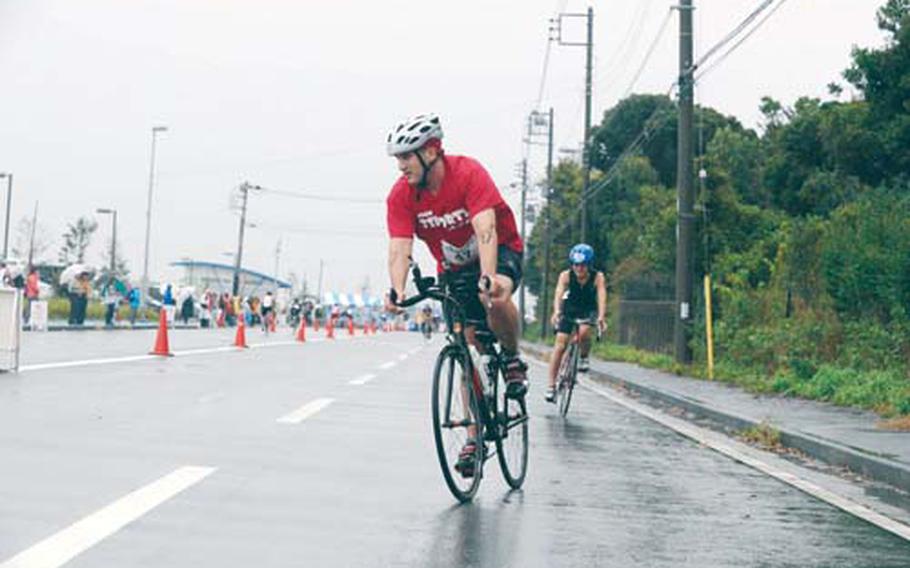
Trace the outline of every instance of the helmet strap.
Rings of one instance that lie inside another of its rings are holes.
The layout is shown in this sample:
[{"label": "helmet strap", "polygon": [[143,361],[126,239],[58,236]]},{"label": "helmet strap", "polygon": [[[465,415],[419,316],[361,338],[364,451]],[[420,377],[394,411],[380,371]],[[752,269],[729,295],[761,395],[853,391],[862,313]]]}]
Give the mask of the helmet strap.
[{"label": "helmet strap", "polygon": [[415,153],[422,167],[422,173],[420,181],[416,184],[418,189],[425,189],[428,187],[429,175],[431,169],[439,159],[439,154],[431,162],[427,163],[418,149]]}]

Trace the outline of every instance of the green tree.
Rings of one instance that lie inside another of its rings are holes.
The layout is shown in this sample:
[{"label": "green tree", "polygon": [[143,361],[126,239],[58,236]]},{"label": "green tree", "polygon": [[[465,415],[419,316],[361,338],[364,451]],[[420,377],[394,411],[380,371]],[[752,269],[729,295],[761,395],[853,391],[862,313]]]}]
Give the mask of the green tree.
[{"label": "green tree", "polygon": [[97,222],[85,217],[80,217],[73,223],[69,223],[63,237],[64,242],[61,248],[58,256],[59,260],[62,264],[69,264],[77,262],[82,263],[85,259],[85,253],[91,241],[91,237],[97,228]]},{"label": "green tree", "polygon": [[910,0],[889,0],[877,13],[879,28],[888,33],[888,42],[881,49],[855,48],[853,52],[853,65],[843,74],[846,79],[861,91],[870,109],[869,128],[880,137],[884,153],[883,177],[906,174],[910,169]]}]

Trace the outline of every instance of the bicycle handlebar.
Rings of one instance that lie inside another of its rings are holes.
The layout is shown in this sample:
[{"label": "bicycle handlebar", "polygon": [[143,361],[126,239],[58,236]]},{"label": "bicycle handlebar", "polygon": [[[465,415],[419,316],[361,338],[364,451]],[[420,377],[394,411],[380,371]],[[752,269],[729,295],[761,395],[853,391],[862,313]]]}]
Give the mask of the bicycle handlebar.
[{"label": "bicycle handlebar", "polygon": [[404,308],[412,306],[426,299],[433,299],[439,301],[456,301],[444,289],[437,285],[434,277],[423,277],[418,265],[412,261],[410,265],[413,279],[418,291],[417,295],[398,302],[397,293],[393,288],[390,292],[390,300],[392,304],[398,307]]}]

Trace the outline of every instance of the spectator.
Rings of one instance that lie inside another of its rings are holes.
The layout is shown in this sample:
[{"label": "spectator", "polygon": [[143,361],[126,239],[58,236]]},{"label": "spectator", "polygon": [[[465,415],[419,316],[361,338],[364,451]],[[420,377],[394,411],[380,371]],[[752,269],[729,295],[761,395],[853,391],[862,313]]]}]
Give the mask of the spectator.
[{"label": "spectator", "polygon": [[183,321],[184,325],[188,325],[189,321],[194,315],[194,299],[192,294],[187,294],[181,304],[181,318]]},{"label": "spectator", "polygon": [[106,308],[105,315],[105,327],[113,327],[116,313],[116,309],[120,300],[120,296],[116,286],[116,281],[114,277],[109,277],[106,282],[102,290],[102,300]]},{"label": "spectator", "polygon": [[30,322],[32,303],[38,300],[40,293],[39,276],[37,270],[34,266],[30,266],[28,276],[26,280],[25,293],[26,303],[24,317],[26,323]]},{"label": "spectator", "polygon": [[83,325],[85,320],[88,301],[92,293],[90,279],[88,273],[82,273],[77,278],[74,288],[74,299],[72,305],[73,325]]},{"label": "spectator", "polygon": [[167,284],[163,296],[163,305],[166,315],[167,322],[168,326],[173,325],[176,309],[176,302],[174,296],[173,289],[171,284]]},{"label": "spectator", "polygon": [[141,304],[141,294],[138,287],[132,287],[127,296],[130,308],[130,321],[131,325],[135,325],[139,308]]}]

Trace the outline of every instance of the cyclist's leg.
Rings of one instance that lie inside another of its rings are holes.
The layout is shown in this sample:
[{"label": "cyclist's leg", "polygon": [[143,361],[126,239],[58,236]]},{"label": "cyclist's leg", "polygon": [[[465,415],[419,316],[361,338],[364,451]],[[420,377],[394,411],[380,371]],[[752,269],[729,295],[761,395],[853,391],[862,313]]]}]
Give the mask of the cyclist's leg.
[{"label": "cyclist's leg", "polygon": [[591,349],[591,339],[593,331],[593,325],[583,324],[579,326],[580,344],[580,356],[583,358],[587,358]]},{"label": "cyclist's leg", "polygon": [[556,335],[555,341],[549,364],[549,379],[548,386],[554,389],[557,379],[557,374],[567,347],[569,339],[569,334],[560,330]]},{"label": "cyclist's leg", "polygon": [[516,355],[518,350],[519,314],[511,295],[517,290],[522,276],[521,255],[501,245],[498,250],[496,279],[498,284],[497,293],[490,297],[490,307],[485,306],[487,313],[487,322],[490,329],[496,336],[507,355]]}]

